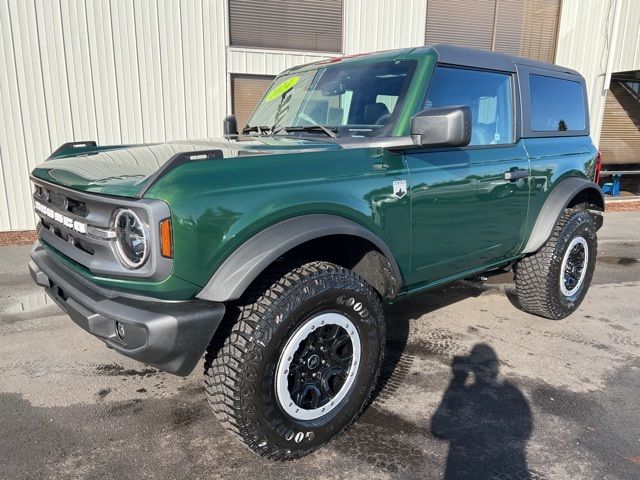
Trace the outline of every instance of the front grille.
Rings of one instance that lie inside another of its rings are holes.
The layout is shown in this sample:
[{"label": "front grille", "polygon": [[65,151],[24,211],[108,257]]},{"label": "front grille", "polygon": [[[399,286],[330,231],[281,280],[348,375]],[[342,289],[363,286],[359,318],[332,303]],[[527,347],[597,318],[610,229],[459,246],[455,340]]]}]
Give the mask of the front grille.
[{"label": "front grille", "polygon": [[83,217],[87,216],[89,212],[86,203],[74,199],[68,198],[68,203],[67,210],[75,215]]},{"label": "front grille", "polygon": [[[167,278],[172,269],[173,260],[162,257],[153,257],[154,250],[159,244],[159,220],[170,217],[169,207],[164,201],[152,199],[140,199],[118,198],[83,192],[52,184],[33,178],[34,186],[34,206],[42,226],[39,233],[40,240],[61,254],[96,275],[107,275],[112,278],[125,278],[134,277],[161,280]],[[148,242],[152,249],[149,259],[140,268],[132,269],[123,263],[118,256],[115,244],[112,219],[117,211],[122,208],[128,208],[135,212],[147,227]]]},{"label": "front grille", "polygon": [[66,210],[66,196],[59,193],[48,190],[47,193],[49,199],[49,203],[54,206],[60,209]]},{"label": "front grille", "polygon": [[34,196],[41,202],[50,204],[53,207],[60,211],[66,211],[78,216],[87,217],[90,212],[86,203],[80,200],[68,196],[62,193],[47,189],[39,185],[36,185]]}]

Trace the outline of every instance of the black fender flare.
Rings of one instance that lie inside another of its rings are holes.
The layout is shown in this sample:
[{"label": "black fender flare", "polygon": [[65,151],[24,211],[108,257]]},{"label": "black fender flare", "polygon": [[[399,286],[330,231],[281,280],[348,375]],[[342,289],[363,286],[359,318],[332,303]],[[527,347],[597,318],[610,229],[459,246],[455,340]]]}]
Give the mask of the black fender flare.
[{"label": "black fender flare", "polygon": [[535,252],[539,250],[549,238],[559,218],[563,211],[577,195],[583,192],[595,195],[598,200],[595,205],[604,212],[604,197],[600,188],[597,184],[581,177],[569,177],[558,184],[552,191],[547,198],[540,211],[528,240],[522,252],[526,254]]},{"label": "black fender flare", "polygon": [[224,302],[239,299],[250,284],[266,267],[293,248],[306,242],[325,236],[342,234],[360,237],[371,242],[388,260],[400,288],[403,279],[396,259],[386,243],[375,234],[360,224],[346,218],[329,214],[309,214],[288,219],[270,226],[253,236],[234,251],[213,274],[207,283],[197,295],[198,298],[211,301]]}]

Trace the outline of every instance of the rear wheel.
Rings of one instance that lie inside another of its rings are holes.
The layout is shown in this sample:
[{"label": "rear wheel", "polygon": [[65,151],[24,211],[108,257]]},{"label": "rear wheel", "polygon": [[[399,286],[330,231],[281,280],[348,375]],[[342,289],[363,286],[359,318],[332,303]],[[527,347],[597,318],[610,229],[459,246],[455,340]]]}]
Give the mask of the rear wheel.
[{"label": "rear wheel", "polygon": [[552,319],[562,319],[574,312],[582,302],[589,288],[595,267],[597,250],[597,238],[595,225],[589,211],[578,209],[567,209],[563,213],[546,244],[536,253],[519,261],[514,267],[517,300],[519,307],[526,312]]},{"label": "rear wheel", "polygon": [[367,283],[352,272],[327,262],[313,262],[294,268],[281,267],[267,275],[236,305],[229,308],[233,326],[222,347],[210,346],[205,365],[205,384],[210,403],[219,420],[230,430],[240,436],[244,443],[259,454],[273,459],[293,459],[311,452],[341,432],[361,412],[369,397],[380,370],[384,341],[384,326],[381,303],[377,295]]}]

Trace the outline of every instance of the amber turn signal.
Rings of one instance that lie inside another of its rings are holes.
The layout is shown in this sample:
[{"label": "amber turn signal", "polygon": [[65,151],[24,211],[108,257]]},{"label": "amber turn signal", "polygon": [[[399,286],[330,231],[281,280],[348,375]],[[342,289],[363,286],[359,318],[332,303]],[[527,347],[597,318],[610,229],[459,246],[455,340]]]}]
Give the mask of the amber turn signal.
[{"label": "amber turn signal", "polygon": [[160,222],[160,247],[161,255],[166,258],[173,258],[173,247],[172,236],[171,219],[167,218]]}]

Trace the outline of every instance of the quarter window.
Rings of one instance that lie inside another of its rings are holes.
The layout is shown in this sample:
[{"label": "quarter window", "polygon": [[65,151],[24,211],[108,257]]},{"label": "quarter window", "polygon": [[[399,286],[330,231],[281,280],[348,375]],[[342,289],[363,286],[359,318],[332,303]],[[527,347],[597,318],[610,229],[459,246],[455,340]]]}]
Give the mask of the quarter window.
[{"label": "quarter window", "polygon": [[529,79],[531,110],[531,130],[540,132],[561,131],[580,131],[586,128],[584,100],[582,84],[574,81],[539,75],[530,75]]},{"label": "quarter window", "polygon": [[470,107],[472,114],[472,136],[470,145],[504,144],[513,142],[513,112],[511,82],[511,75],[502,73],[465,69],[450,67],[437,67],[433,77],[424,108],[432,108],[462,105]]}]

